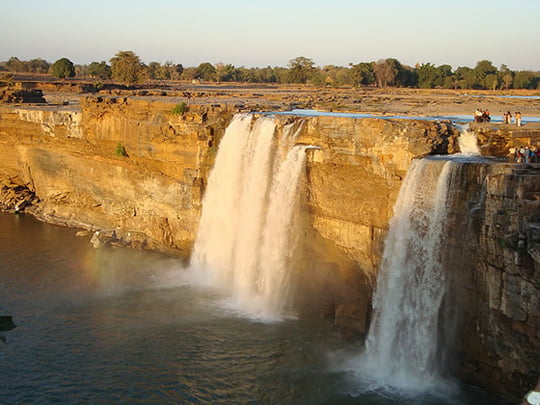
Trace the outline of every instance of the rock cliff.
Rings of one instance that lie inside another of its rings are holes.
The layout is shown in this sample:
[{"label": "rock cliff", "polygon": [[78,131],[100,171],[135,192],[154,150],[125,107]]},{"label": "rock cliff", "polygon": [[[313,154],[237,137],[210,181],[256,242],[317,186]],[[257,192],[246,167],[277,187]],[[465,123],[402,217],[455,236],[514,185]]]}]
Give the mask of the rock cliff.
[{"label": "rock cliff", "polygon": [[102,237],[112,237],[117,243],[179,253],[187,257],[196,231],[204,183],[216,149],[214,144],[230,120],[232,113],[227,107],[207,106],[193,106],[184,115],[176,115],[171,112],[174,105],[133,99],[90,97],[81,100],[81,108],[65,107],[0,107],[0,126],[2,155],[0,159],[1,173],[5,190],[26,185],[39,199],[28,210],[39,218],[49,222],[101,231]]},{"label": "rock cliff", "polygon": [[455,187],[457,194],[453,204],[453,215],[448,221],[448,243],[447,258],[451,289],[446,321],[457,323],[457,336],[443,339],[455,342],[459,353],[458,358],[460,373],[467,379],[477,384],[489,387],[492,391],[504,394],[515,394],[514,400],[535,385],[540,371],[539,349],[540,345],[539,323],[540,303],[539,299],[540,273],[538,250],[540,211],[540,168],[522,165],[480,162],[466,164],[462,167]]},{"label": "rock cliff", "polygon": [[[173,114],[174,103],[134,97],[89,96],[81,99],[80,107],[0,106],[0,208],[27,211],[44,221],[97,231],[94,238],[102,242],[164,251],[188,258],[196,235],[205,185],[222,135],[237,108],[229,104],[190,105],[184,113]],[[456,152],[457,131],[449,123],[414,120],[360,119],[329,117],[302,118],[277,115],[279,132],[287,124],[298,125],[300,132],[297,142],[314,145],[320,149],[308,149],[304,222],[303,266],[300,275],[304,291],[299,301],[317,311],[326,306],[342,327],[364,334],[369,318],[369,304],[393,205],[412,159],[430,154]],[[538,249],[538,173],[532,169],[522,171],[504,164],[490,164],[467,169],[474,173],[463,176],[463,202],[476,201],[476,205],[461,209],[465,219],[472,213],[471,222],[456,221],[456,227],[469,234],[466,246],[456,237],[448,250],[461,258],[453,269],[458,306],[465,323],[460,335],[463,359],[462,367],[471,379],[493,387],[499,382],[513,383],[517,392],[527,386],[538,371],[530,363],[538,365],[538,297],[539,258]]]}]

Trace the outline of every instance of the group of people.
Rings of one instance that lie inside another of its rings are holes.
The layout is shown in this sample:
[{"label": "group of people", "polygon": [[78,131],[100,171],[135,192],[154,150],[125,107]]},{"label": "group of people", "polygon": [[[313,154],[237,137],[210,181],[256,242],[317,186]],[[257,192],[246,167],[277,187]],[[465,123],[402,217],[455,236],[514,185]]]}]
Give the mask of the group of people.
[{"label": "group of people", "polygon": [[540,148],[536,148],[535,146],[522,146],[518,148],[513,147],[509,149],[510,158],[511,162],[522,163],[536,163],[540,162]]},{"label": "group of people", "polygon": [[490,122],[491,120],[490,114],[488,110],[485,110],[483,111],[477,108],[474,114],[474,118],[475,122],[480,122],[478,123],[485,122]]},{"label": "group of people", "polygon": [[[476,109],[474,116],[474,121],[480,123],[487,122],[491,122],[491,117],[489,111],[487,110]],[[514,113],[514,121],[515,125],[519,127],[522,126],[522,116],[519,110]],[[512,124],[512,115],[510,111],[506,111],[502,116],[504,124]]]},{"label": "group of people", "polygon": [[[522,124],[522,117],[520,112],[518,110],[514,115],[514,121],[516,125],[516,126],[520,127]],[[509,110],[503,114],[503,123],[506,124],[511,124],[512,115]]]}]

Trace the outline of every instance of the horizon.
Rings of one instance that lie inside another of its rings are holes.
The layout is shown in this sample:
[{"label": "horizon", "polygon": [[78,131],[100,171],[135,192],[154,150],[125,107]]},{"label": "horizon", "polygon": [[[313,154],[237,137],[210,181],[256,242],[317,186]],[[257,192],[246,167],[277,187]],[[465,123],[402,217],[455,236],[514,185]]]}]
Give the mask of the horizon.
[{"label": "horizon", "polygon": [[63,57],[78,65],[87,65],[93,62],[109,61],[119,51],[129,50],[135,52],[144,63],[170,61],[190,68],[206,62],[214,64],[223,63],[245,68],[286,67],[289,61],[300,56],[310,58],[318,68],[328,65],[342,66],[391,58],[399,60],[402,64],[414,67],[417,63],[448,64],[453,70],[461,66],[474,67],[479,60],[490,60],[496,68],[504,64],[512,70],[540,71],[540,54],[527,52],[528,44],[540,43],[540,30],[536,27],[540,14],[540,2],[533,0],[515,0],[510,10],[503,0],[479,0],[470,4],[463,0],[455,0],[449,8],[447,3],[419,0],[382,0],[376,4],[361,0],[336,0],[331,5],[318,1],[297,0],[292,4],[283,0],[276,0],[270,5],[254,0],[236,0],[226,3],[215,0],[205,0],[192,4],[185,1],[155,0],[149,5],[144,0],[97,0],[92,3],[62,0],[28,0],[4,5],[5,21],[0,27],[0,37],[4,39],[0,51],[0,61],[7,61],[11,57],[27,60],[41,58],[51,63]]}]

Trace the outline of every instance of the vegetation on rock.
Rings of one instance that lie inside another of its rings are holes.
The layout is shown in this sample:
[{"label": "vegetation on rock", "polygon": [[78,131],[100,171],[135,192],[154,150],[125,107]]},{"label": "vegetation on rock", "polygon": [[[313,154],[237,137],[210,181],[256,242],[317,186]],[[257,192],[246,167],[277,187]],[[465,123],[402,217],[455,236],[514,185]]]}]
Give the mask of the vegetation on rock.
[{"label": "vegetation on rock", "polygon": [[122,143],[118,143],[115,150],[115,153],[117,157],[128,157],[128,154],[126,150],[124,145]]},{"label": "vegetation on rock", "polygon": [[185,114],[188,110],[189,109],[188,105],[184,102],[181,103],[177,104],[176,104],[174,108],[170,112],[174,115],[181,115]]}]

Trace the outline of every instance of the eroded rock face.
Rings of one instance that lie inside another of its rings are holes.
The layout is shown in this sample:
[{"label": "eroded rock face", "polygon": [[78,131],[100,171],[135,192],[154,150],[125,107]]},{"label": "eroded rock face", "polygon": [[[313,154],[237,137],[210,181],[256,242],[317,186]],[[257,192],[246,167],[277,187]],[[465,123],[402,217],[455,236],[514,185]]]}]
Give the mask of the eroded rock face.
[{"label": "eroded rock face", "polygon": [[[82,98],[80,110],[69,107],[1,107],[0,130],[4,149],[0,162],[6,177],[18,177],[39,196],[41,203],[31,209],[35,215],[47,221],[116,234],[129,244],[131,234],[145,234],[148,248],[178,252],[188,256],[196,233],[204,188],[221,136],[236,110],[230,105],[191,105],[184,114],[172,114],[175,104],[138,98],[90,96]],[[339,241],[338,246],[350,251],[352,259],[361,261],[361,266],[369,264],[368,273],[373,274],[375,248],[361,243],[367,237],[378,242],[377,229],[384,229],[400,182],[411,159],[453,145],[449,125],[423,122],[368,119],[363,120],[329,117],[306,119],[300,142],[309,142],[320,146],[309,167],[309,204],[315,229],[326,239]],[[378,189],[373,198],[358,207],[359,196],[369,190]],[[339,189],[344,198],[336,200],[332,195]],[[348,205],[356,208],[342,210]],[[283,118],[283,124],[292,118]],[[119,148],[126,153],[118,154]]]},{"label": "eroded rock face", "polygon": [[534,385],[539,375],[539,300],[540,263],[536,254],[538,243],[538,222],[540,218],[540,205],[537,196],[540,189],[540,173],[534,167],[524,168],[520,165],[484,162],[464,164],[455,183],[456,195],[452,208],[453,214],[445,225],[448,233],[447,248],[447,270],[451,287],[444,317],[446,322],[453,322],[457,325],[456,336],[445,336],[444,340],[455,344],[459,361],[458,370],[465,379],[503,394],[512,394],[516,400]]},{"label": "eroded rock face", "polygon": [[522,146],[533,146],[536,148],[540,148],[540,129],[536,126],[526,125],[518,128],[514,125],[500,124],[486,124],[470,123],[469,125],[476,135],[482,155],[489,156],[507,157],[512,161],[512,156],[510,152],[510,148],[519,148]]},{"label": "eroded rock face", "polygon": [[[198,222],[202,195],[208,172],[216,152],[216,143],[234,113],[227,107],[193,106],[183,116],[170,113],[175,104],[154,103],[138,100],[93,97],[82,99],[81,110],[48,107],[36,108],[0,107],[0,121],[1,147],[0,166],[5,179],[17,178],[39,196],[41,203],[27,207],[27,211],[48,222],[102,231],[131,246],[140,246],[189,256]],[[118,145],[123,146],[129,157],[117,154]]]},{"label": "eroded rock face", "polygon": [[[88,97],[81,99],[81,110],[0,106],[0,168],[4,187],[15,182],[37,196],[25,208],[44,221],[92,230],[94,242],[160,250],[189,257],[197,230],[204,190],[219,142],[236,109],[226,105],[191,105],[185,114],[172,114],[175,103],[154,102],[141,98],[109,97]],[[309,149],[306,169],[303,224],[302,266],[296,278],[302,286],[298,302],[318,312],[325,308],[336,308],[336,324],[341,328],[365,334],[373,288],[394,203],[412,159],[434,153],[454,153],[458,132],[447,123],[406,120],[359,119],[329,117],[295,118],[280,116],[278,129],[294,121],[301,129],[297,142],[314,145],[320,149]],[[504,165],[476,168],[479,172],[464,176],[462,201],[477,200],[477,209],[471,211],[471,239],[466,243],[468,254],[463,254],[463,240],[450,242],[449,251],[464,258],[454,269],[459,306],[465,327],[461,335],[464,361],[463,366],[471,377],[486,385],[511,382],[520,390],[535,372],[529,363],[540,364],[533,351],[538,349],[538,189],[538,173],[513,171]],[[476,194],[485,186],[481,200]]]}]

